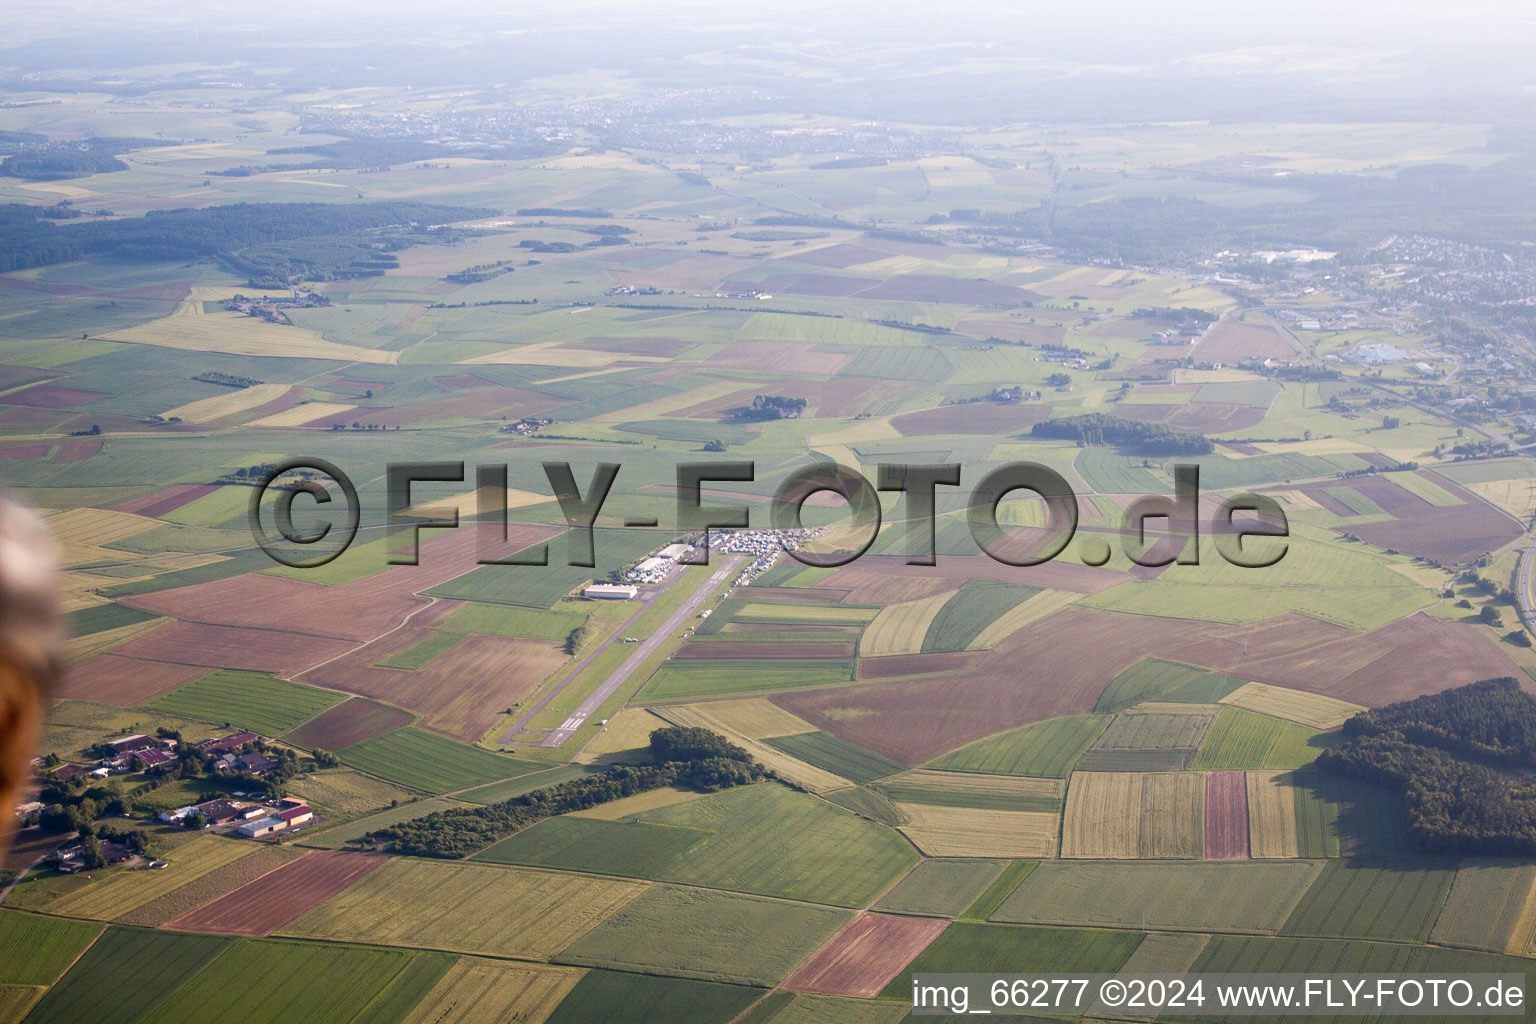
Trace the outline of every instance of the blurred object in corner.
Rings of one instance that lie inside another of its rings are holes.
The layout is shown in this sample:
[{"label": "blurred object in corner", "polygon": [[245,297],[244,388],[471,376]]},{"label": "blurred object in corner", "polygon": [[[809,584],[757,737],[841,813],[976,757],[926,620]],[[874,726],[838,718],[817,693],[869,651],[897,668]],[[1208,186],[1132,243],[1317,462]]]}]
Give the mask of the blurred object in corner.
[{"label": "blurred object in corner", "polygon": [[32,773],[31,765],[46,704],[62,668],[62,621],[59,611],[56,545],[39,519],[28,510],[0,496],[0,853],[7,847],[15,821],[13,811]]}]

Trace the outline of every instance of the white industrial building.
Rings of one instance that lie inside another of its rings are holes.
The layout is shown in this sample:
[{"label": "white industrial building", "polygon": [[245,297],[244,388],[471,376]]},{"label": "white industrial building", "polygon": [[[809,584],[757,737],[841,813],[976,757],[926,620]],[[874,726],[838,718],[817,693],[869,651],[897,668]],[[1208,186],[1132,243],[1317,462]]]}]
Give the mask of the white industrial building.
[{"label": "white industrial building", "polygon": [[635,598],[638,594],[638,588],[632,585],[599,583],[594,583],[583,589],[582,594],[586,598],[613,600],[629,600]]}]

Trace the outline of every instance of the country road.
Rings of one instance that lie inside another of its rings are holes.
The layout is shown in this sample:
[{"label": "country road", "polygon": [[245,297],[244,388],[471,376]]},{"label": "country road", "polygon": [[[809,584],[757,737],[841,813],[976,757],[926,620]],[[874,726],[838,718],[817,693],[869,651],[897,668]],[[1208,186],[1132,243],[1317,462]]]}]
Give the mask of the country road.
[{"label": "country road", "polygon": [[[631,677],[701,605],[720,583],[738,568],[745,556],[734,556],[725,559],[703,584],[691,595],[654,631],[634,646],[634,650],[557,728],[549,732],[538,745],[546,747],[559,747],[597,711],[617,689]],[[631,623],[642,613],[642,609],[588,656],[506,733],[501,742],[512,742],[512,737],[525,730],[528,723],[581,674],[585,667],[612,644],[619,643]],[[677,574],[667,586],[675,585],[685,576],[686,572]]]}]

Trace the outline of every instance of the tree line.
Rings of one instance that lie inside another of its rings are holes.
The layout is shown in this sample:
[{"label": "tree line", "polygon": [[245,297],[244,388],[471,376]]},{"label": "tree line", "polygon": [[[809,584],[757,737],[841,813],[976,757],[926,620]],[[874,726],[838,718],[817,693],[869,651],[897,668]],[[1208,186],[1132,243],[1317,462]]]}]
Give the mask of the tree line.
[{"label": "tree line", "polygon": [[1102,413],[1089,413],[1082,415],[1045,420],[1032,426],[1031,434],[1038,437],[1071,440],[1090,445],[1113,445],[1141,455],[1201,455],[1213,452],[1213,444],[1203,435],[1173,431],[1161,424],[1125,419]]},{"label": "tree line", "polygon": [[1314,763],[1325,772],[1358,778],[1394,788],[1403,794],[1411,843],[1425,852],[1512,855],[1536,855],[1536,782],[1508,771],[1536,765],[1536,699],[1520,690],[1517,681],[1507,676],[1367,711],[1353,717],[1343,727],[1348,743],[1322,753]]},{"label": "tree line", "polygon": [[463,858],[542,820],[666,786],[678,786],[706,792],[757,782],[770,777],[770,772],[742,749],[707,729],[688,727],[665,727],[651,733],[650,752],[655,763],[635,766],[616,766],[600,773],[543,788],[496,804],[441,811],[371,832],[355,843],[381,845],[395,853],[447,859]]}]

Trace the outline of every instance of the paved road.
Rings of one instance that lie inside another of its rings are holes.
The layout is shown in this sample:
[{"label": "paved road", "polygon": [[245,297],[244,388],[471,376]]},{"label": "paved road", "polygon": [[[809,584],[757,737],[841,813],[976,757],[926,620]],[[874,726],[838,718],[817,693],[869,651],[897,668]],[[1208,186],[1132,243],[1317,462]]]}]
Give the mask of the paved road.
[{"label": "paved road", "polygon": [[[628,657],[555,729],[549,732],[538,745],[546,747],[559,747],[597,711],[680,627],[727,577],[738,569],[745,556],[735,556],[724,559],[710,577],[671,614],[652,634],[636,644]],[[608,641],[598,647],[552,691],[523,717],[502,742],[508,742],[562,690],[574,680],[591,660],[613,643],[619,643],[638,612]],[[685,571],[675,576],[669,587],[687,575]]]}]

